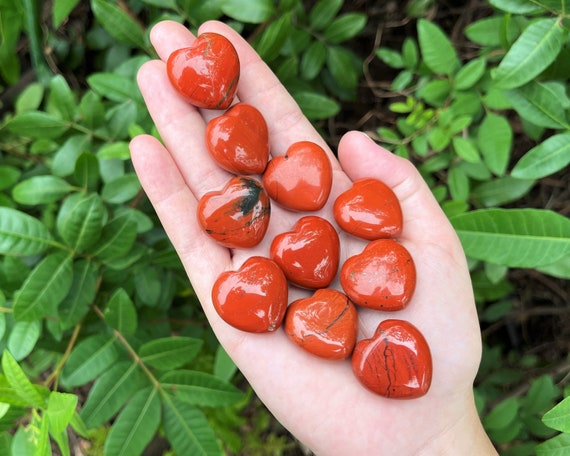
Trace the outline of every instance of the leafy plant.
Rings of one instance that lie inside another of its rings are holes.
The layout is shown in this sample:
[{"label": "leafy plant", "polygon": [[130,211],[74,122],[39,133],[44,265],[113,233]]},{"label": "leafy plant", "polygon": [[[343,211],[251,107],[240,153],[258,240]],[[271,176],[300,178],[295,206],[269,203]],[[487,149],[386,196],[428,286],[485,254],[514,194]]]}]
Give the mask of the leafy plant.
[{"label": "leafy plant", "polygon": [[[453,224],[471,261],[473,279],[482,321],[495,321],[512,310],[512,302],[508,298],[512,290],[508,277],[509,268],[533,268],[560,278],[570,278],[570,220],[554,211],[538,208],[502,208],[518,201],[530,192],[539,180],[564,169],[570,162],[570,136],[568,84],[568,13],[563,2],[490,0],[494,14],[467,25],[464,33],[477,54],[462,62],[454,44],[439,25],[420,18],[417,22],[417,39],[407,36],[400,51],[381,46],[377,51],[377,57],[400,73],[393,80],[391,89],[402,97],[388,106],[394,116],[392,124],[377,128],[378,139],[398,154],[414,160]],[[526,396],[511,396],[497,403],[496,384],[509,386],[514,381],[521,381],[522,372],[511,371],[505,380],[497,371],[488,378],[484,362],[480,372],[479,398],[485,425],[495,443],[505,450],[505,454],[532,454],[535,444],[529,439],[550,437],[553,433],[538,419],[561,394],[549,377],[539,377],[532,381]],[[541,454],[553,454],[567,435],[562,435],[538,447]],[[517,156],[515,148],[519,137],[529,137],[535,144],[521,156]],[[504,359],[493,357],[502,366],[506,364]],[[493,355],[486,350],[484,361]],[[522,444],[510,444],[522,439]]]},{"label": "leafy plant", "polygon": [[304,2],[297,0],[260,0],[248,1],[226,0],[214,2],[158,2],[154,0],[142,0],[149,4],[166,6],[172,13],[172,19],[182,22],[187,22],[196,28],[205,20],[230,18],[237,22],[230,22],[238,30],[249,35],[254,48],[271,67],[298,103],[307,117],[313,120],[326,119],[338,113],[340,108],[339,102],[354,99],[361,74],[362,63],[359,57],[343,43],[359,34],[366,25],[367,19],[365,14],[357,12],[341,12],[344,0],[320,0],[308,11]]},{"label": "leafy plant", "polygon": [[[309,117],[318,121],[339,111],[339,101],[354,97],[360,72],[360,60],[343,43],[361,32],[367,20],[363,13],[341,13],[343,1],[319,1],[308,11],[302,1],[170,1],[58,0],[52,1],[49,22],[43,22],[38,2],[28,0],[18,3],[0,0],[1,25],[0,79],[17,93],[0,124],[0,351],[3,363],[0,378],[0,454],[50,454],[55,445],[63,456],[72,454],[71,433],[92,445],[93,454],[140,454],[153,441],[163,441],[178,454],[222,454],[222,450],[255,454],[282,454],[295,443],[270,423],[270,415],[253,396],[234,386],[236,367],[219,346],[209,328],[182,267],[143,192],[131,164],[127,142],[143,131],[158,136],[135,81],[138,67],[154,55],[146,33],[153,23],[166,18],[188,24],[194,29],[208,19],[223,19],[248,36],[256,48],[286,83]],[[29,44],[29,60],[16,58],[22,33]],[[239,438],[243,427],[249,427],[248,440]],[[239,415],[253,407],[255,419]],[[93,16],[92,24],[80,15]]]}]

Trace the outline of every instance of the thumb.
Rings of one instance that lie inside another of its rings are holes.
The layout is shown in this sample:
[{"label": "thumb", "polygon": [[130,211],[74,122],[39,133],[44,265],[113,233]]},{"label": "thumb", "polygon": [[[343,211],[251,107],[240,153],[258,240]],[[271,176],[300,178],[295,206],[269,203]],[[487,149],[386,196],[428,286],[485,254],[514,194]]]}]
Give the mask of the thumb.
[{"label": "thumb", "polygon": [[411,162],[394,154],[378,145],[362,132],[352,131],[345,134],[338,145],[338,156],[344,171],[353,181],[362,178],[375,178],[384,182],[396,193],[402,207],[404,222],[403,238],[417,242],[427,238],[432,242],[445,239],[448,243],[450,236],[456,237],[454,231],[426,183]]}]

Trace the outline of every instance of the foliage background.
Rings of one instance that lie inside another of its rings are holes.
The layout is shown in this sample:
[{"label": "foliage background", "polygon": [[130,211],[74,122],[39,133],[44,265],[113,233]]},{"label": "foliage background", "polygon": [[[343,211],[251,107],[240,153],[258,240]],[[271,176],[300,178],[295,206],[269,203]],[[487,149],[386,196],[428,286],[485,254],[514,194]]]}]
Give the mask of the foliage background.
[{"label": "foliage background", "polygon": [[128,140],[141,132],[156,134],[134,80],[139,65],[154,55],[147,38],[151,24],[168,17],[194,28],[207,19],[223,19],[243,34],[271,66],[334,150],[342,133],[358,128],[416,164],[458,231],[469,257],[485,347],[475,391],[484,425],[502,455],[566,454],[570,446],[568,375],[570,244],[570,195],[568,169],[570,158],[568,6],[564,0],[375,1],[102,0],[0,1],[0,346],[2,353],[0,384],[0,454],[186,454],[299,454],[305,451],[267,412],[218,345],[206,323],[179,262],[144,195],[129,163]]}]

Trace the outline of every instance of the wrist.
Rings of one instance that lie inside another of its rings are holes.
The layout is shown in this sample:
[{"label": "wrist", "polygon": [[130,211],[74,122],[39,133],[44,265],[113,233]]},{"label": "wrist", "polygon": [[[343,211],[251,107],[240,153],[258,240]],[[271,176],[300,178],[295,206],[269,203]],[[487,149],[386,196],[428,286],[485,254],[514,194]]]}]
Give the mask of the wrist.
[{"label": "wrist", "polygon": [[483,456],[495,456],[498,454],[484,429],[476,409],[472,392],[463,403],[456,406],[456,413],[450,415],[452,418],[447,426],[436,436],[428,444],[419,454],[422,456],[442,455]]}]

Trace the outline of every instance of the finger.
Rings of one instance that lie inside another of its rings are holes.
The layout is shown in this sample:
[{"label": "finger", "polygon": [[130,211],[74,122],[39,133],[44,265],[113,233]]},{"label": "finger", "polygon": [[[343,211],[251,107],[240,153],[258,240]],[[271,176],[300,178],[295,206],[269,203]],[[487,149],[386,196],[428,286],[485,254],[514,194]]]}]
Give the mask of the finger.
[{"label": "finger", "polygon": [[454,232],[446,217],[423,179],[415,168],[409,161],[397,156],[376,144],[365,133],[355,132],[349,132],[340,140],[338,152],[339,158],[344,170],[352,180],[368,177],[373,177],[382,181],[394,190],[402,207],[404,222],[403,239],[416,241],[428,239],[432,242],[436,242],[440,239],[448,239]]},{"label": "finger", "polygon": [[187,185],[197,197],[201,197],[207,191],[221,187],[229,178],[229,174],[219,168],[211,157],[205,144],[205,123],[199,111],[183,100],[171,85],[166,73],[164,63],[157,61],[151,61],[144,64],[138,72],[137,79],[140,88],[151,116],[166,146],[181,172]]},{"label": "finger", "polygon": [[[185,266],[190,279],[194,286],[196,294],[202,298],[210,296],[210,288],[215,279],[220,272],[230,267],[231,262],[228,250],[220,246],[207,235],[198,224],[196,216],[197,199],[189,189],[177,166],[168,152],[153,136],[141,135],[132,140],[130,146],[132,161],[142,186],[154,207],[164,228]],[[209,317],[213,315],[211,311]]]},{"label": "finger", "polygon": [[327,151],[335,168],[339,168],[338,162],[323,139],[304,115],[295,101],[271,70],[244,38],[226,24],[211,20],[200,27],[199,33],[212,32],[224,35],[231,41],[238,53],[240,60],[240,79],[237,92],[240,100],[256,107],[264,116],[268,125],[271,150],[274,156],[283,155],[291,144],[300,141],[313,141]]}]

